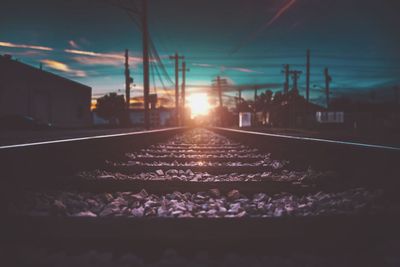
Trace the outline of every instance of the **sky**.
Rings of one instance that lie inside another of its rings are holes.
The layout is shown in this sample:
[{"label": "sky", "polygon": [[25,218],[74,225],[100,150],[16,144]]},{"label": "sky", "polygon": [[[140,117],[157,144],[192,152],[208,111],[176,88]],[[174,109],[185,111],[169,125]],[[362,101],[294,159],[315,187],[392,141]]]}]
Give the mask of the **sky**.
[{"label": "sky", "polygon": [[[399,19],[400,1],[394,0],[239,0],[149,0],[149,31],[155,47],[165,68],[165,74],[154,58],[151,67],[151,91],[172,100],[174,76],[174,62],[168,58],[176,52],[185,56],[186,65],[190,70],[187,74],[187,92],[210,92],[215,95],[211,85],[216,76],[222,76],[232,85],[253,87],[257,85],[266,85],[275,91],[282,90],[284,79],[282,72],[283,64],[290,64],[290,69],[303,71],[299,81],[300,93],[304,95],[306,50],[311,49],[311,100],[318,103],[323,102],[324,68],[328,68],[332,78],[331,89],[333,98],[343,95],[355,96],[376,90],[376,96],[390,98],[393,86],[400,85],[400,26]],[[2,0],[0,11],[0,54],[10,54],[21,61],[34,66],[42,64],[44,69],[93,87],[94,99],[109,92],[124,93],[124,50],[129,49],[131,58],[130,65],[135,86],[132,90],[132,96],[142,96],[141,30],[132,18],[140,15],[131,15],[116,5],[124,5],[136,10],[140,9],[141,1],[135,0]],[[231,103],[236,92],[226,92],[224,98],[225,103]],[[249,90],[244,96],[250,98],[255,94]]]}]

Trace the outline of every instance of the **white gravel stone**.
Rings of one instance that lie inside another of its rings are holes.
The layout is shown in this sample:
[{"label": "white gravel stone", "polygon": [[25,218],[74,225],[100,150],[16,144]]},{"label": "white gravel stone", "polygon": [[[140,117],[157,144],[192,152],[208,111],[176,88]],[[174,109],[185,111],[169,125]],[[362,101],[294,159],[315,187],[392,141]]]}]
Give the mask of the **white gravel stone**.
[{"label": "white gravel stone", "polygon": [[98,216],[94,213],[90,211],[85,211],[77,213],[76,213],[71,216],[75,217],[96,217]]}]

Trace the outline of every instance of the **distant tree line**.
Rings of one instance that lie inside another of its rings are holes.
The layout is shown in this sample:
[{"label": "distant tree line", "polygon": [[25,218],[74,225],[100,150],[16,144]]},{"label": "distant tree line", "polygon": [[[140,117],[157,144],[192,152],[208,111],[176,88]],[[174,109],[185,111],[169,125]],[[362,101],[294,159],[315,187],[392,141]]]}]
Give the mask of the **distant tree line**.
[{"label": "distant tree line", "polygon": [[96,107],[95,111],[97,115],[109,121],[113,125],[118,125],[127,126],[129,123],[129,115],[126,109],[125,103],[125,99],[123,95],[119,95],[115,93],[109,93],[97,99]]},{"label": "distant tree line", "polygon": [[275,95],[270,89],[258,95],[254,100],[246,101],[240,98],[237,102],[237,110],[240,112],[250,112],[268,114],[269,116],[269,125],[277,127],[294,127],[305,123],[305,120],[309,120],[312,115],[316,110],[325,109],[322,107],[311,103],[307,103],[306,99],[295,90],[290,91],[285,94],[280,91],[275,92]]}]

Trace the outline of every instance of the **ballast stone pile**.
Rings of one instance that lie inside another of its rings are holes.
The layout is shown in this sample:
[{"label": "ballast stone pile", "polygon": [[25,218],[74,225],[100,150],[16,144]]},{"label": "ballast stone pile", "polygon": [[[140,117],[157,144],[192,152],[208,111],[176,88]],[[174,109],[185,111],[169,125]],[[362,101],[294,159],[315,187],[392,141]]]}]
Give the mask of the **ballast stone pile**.
[{"label": "ballast stone pile", "polygon": [[[112,170],[98,170],[82,172],[77,175],[78,178],[86,180],[137,180],[203,182],[254,181],[269,181],[303,183],[315,183],[335,179],[335,174],[328,172],[316,172],[312,170],[296,171],[286,169],[289,163],[288,161],[272,159],[270,153],[256,153],[258,149],[250,149],[249,147],[233,142],[225,137],[206,130],[195,129],[174,137],[166,143],[154,145],[140,152],[126,153],[127,161],[123,162],[116,162],[106,161],[107,166],[112,167]],[[229,173],[229,167],[259,167],[259,172],[249,173]],[[152,167],[152,171],[137,173],[130,173],[125,169],[118,170],[118,167],[128,167],[130,166],[147,167]],[[201,170],[201,167],[226,167],[227,174],[210,174]],[[215,155],[213,149],[220,149]],[[154,171],[154,167],[160,167]],[[155,151],[160,153],[154,155]],[[195,168],[196,172],[190,169]],[[190,154],[184,153],[190,151]],[[250,153],[244,153],[245,150]],[[168,161],[164,160],[168,157]],[[212,154],[206,154],[212,152]]]},{"label": "ballast stone pile", "polygon": [[155,161],[151,163],[147,162],[135,161],[129,161],[126,163],[112,163],[109,165],[116,166],[169,166],[173,167],[179,166],[192,167],[197,166],[195,167],[209,166],[214,167],[212,166],[233,167],[231,166],[239,167],[243,166],[246,167],[250,166],[261,167],[269,167],[276,170],[284,168],[283,167],[287,163],[283,161],[271,160],[261,160],[257,162],[249,163],[244,163],[239,161],[233,162],[235,161],[229,162],[209,162],[201,160],[202,161],[187,161],[183,163],[176,161],[171,162]]},{"label": "ballast stone pile", "polygon": [[183,154],[179,153],[179,154],[170,153],[170,152],[163,154],[155,154],[139,152],[134,153],[126,153],[126,156],[130,159],[135,160],[139,160],[145,158],[153,158],[156,160],[165,158],[172,157],[179,159],[195,159],[210,160],[218,158],[231,159],[245,159],[249,158],[260,159],[265,159],[269,154],[265,155],[265,154],[254,153],[250,154],[238,154],[230,153],[212,154],[208,154],[206,152],[199,154]]},{"label": "ballast stone pile", "polygon": [[[181,135],[176,136],[166,143],[151,146],[147,149],[143,149],[139,152],[125,154],[129,160],[125,162],[108,162],[109,165],[114,166],[169,166],[173,167],[182,166],[191,167],[195,166],[199,167],[204,166],[220,166],[224,167],[239,166],[250,166],[269,167],[275,169],[281,169],[289,162],[278,160],[274,160],[270,158],[270,154],[259,154],[257,149],[233,143],[225,137],[205,130],[193,130]],[[164,162],[162,158],[188,159],[186,162],[178,162],[177,160],[170,162]],[[141,162],[143,158],[155,160],[152,162]],[[256,159],[252,162],[240,162],[245,159]],[[224,162],[214,161],[210,161],[213,159],[224,159]],[[231,159],[228,161],[225,159]]]},{"label": "ballast stone pile", "polygon": [[95,194],[91,193],[58,192],[48,193],[34,193],[28,194],[9,206],[9,212],[19,211],[19,215],[46,216],[52,215],[57,216],[102,217],[118,216],[135,217],[175,217],[218,218],[304,216],[365,213],[373,214],[381,209],[373,203],[377,203],[383,192],[379,191],[370,192],[364,189],[356,189],[338,193],[320,193],[301,196],[283,193],[271,196],[261,193],[256,194],[249,198],[243,195],[236,189],[223,196],[216,188],[207,192],[200,192],[195,194],[175,192],[170,194],[160,195],[149,194],[144,190],[138,193],[124,192]]},{"label": "ballast stone pile", "polygon": [[[142,149],[141,151],[145,153],[163,153],[161,154],[168,153],[173,153],[182,154],[189,153],[187,154],[193,153],[197,153],[200,151],[197,149],[164,149],[151,148],[147,149]],[[219,148],[219,147],[209,151],[207,151],[207,153],[214,154],[237,153],[241,153],[239,154],[246,153],[255,153],[259,151],[256,149],[243,148],[235,149],[230,149],[224,150]]]},{"label": "ballast stone pile", "polygon": [[165,171],[160,169],[153,172],[146,172],[135,174],[126,174],[101,170],[80,172],[77,176],[81,179],[88,180],[116,180],[123,181],[136,180],[169,181],[201,182],[223,182],[254,181],[268,181],[287,182],[308,183],[312,184],[320,182],[321,183],[328,180],[333,181],[336,177],[335,173],[327,171],[325,172],[320,171],[318,172],[311,169],[304,171],[292,171],[284,170],[280,172],[274,172],[270,171],[261,173],[243,174],[234,173],[214,175],[206,172],[194,172],[189,169],[185,170],[169,169]]}]

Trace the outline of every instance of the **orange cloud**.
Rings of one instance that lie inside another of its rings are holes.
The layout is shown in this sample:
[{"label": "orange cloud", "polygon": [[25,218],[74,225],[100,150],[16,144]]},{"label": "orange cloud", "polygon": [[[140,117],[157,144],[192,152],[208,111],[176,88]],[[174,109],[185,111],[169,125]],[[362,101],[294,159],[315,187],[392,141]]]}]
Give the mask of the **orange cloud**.
[{"label": "orange cloud", "polygon": [[[40,51],[36,50],[24,50],[22,51],[15,51],[11,54],[14,56],[29,57],[36,57],[45,55],[45,52]],[[1,50],[0,49],[0,54],[7,54],[8,52]]]},{"label": "orange cloud", "polygon": [[8,42],[0,42],[0,46],[4,47],[19,48],[25,48],[38,50],[49,51],[53,51],[54,49],[49,47],[39,46],[32,45],[20,44],[15,44]]},{"label": "orange cloud", "polygon": [[79,77],[85,77],[87,76],[85,72],[80,70],[74,70],[72,69],[67,65],[61,62],[56,61],[47,59],[43,60],[40,61],[45,64],[47,67],[63,72],[71,74],[74,76]]},{"label": "orange cloud", "polygon": [[[124,64],[125,57],[123,52],[119,53],[115,52],[111,53],[101,53],[97,52],[80,50],[76,49],[64,49],[63,52],[70,54],[77,55],[77,56],[71,58],[77,62],[77,63],[85,65],[101,65],[120,66]],[[50,60],[43,60],[42,62],[49,66],[49,67],[60,71],[67,72],[74,74],[75,76],[82,77],[86,75],[83,71],[76,71],[71,69],[67,70],[68,66],[63,63]],[[16,44],[8,42],[0,42],[0,47],[4,47],[21,48],[34,50],[53,51],[56,50],[50,47],[40,46],[36,46],[21,44]],[[142,57],[129,56],[129,61],[130,65],[135,68],[139,64],[142,62]],[[71,47],[76,48],[80,47],[73,39],[67,42]],[[20,55],[29,56],[33,56],[38,55],[32,51]],[[156,59],[150,58],[150,62],[156,62]]]},{"label": "orange cloud", "polygon": [[70,70],[70,69],[66,64],[52,60],[42,60],[41,62],[45,64],[49,67],[57,70],[65,72],[69,72]]}]

